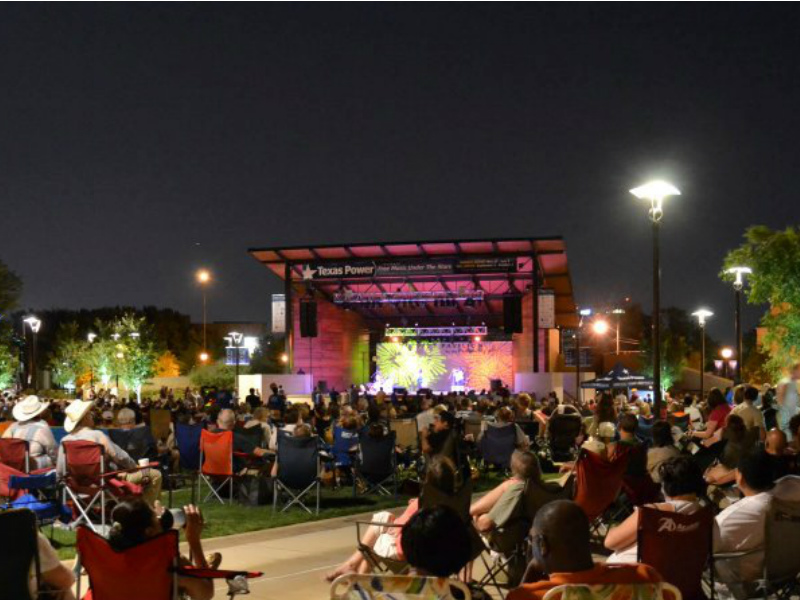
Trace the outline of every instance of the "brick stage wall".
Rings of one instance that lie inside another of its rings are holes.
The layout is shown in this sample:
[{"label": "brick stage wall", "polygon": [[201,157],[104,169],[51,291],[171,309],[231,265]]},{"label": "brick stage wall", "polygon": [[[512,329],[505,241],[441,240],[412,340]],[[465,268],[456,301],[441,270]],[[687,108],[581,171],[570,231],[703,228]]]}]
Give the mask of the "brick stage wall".
[{"label": "brick stage wall", "polygon": [[[533,306],[532,302],[533,294],[529,292],[523,298],[522,307],[523,333],[513,335],[513,367],[514,373],[533,372],[533,329],[532,320]],[[543,374],[547,369],[548,329],[539,329],[539,369]],[[554,365],[550,365],[552,371]]]},{"label": "brick stage wall", "polygon": [[301,369],[307,374],[313,374],[314,383],[325,380],[329,390],[332,386],[341,391],[352,383],[358,384],[366,382],[369,377],[369,350],[368,331],[361,317],[355,312],[342,309],[325,300],[317,299],[317,312],[318,334],[316,338],[300,338],[299,299],[295,298],[293,302],[294,340],[294,373]]}]

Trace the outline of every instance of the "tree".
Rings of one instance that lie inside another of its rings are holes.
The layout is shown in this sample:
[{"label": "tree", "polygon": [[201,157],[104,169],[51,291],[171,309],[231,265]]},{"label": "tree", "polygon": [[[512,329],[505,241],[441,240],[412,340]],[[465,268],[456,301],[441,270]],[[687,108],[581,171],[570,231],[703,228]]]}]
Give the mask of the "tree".
[{"label": "tree", "polygon": [[253,353],[250,360],[250,365],[249,369],[251,374],[275,373],[282,373],[285,369],[285,365],[281,360],[281,356],[284,352],[284,340],[276,340],[270,335],[266,335],[259,339],[259,346]]},{"label": "tree", "polygon": [[198,387],[215,387],[221,389],[230,389],[234,387],[235,381],[235,372],[233,367],[220,364],[197,366],[190,374],[190,379],[193,384]]},{"label": "tree", "polygon": [[0,390],[5,389],[11,386],[18,372],[19,366],[19,362],[17,350],[10,342],[10,336],[4,335],[0,331]]},{"label": "tree", "polygon": [[17,308],[22,291],[22,280],[0,259],[0,319],[8,319],[9,312]]},{"label": "tree", "polygon": [[[661,351],[661,382],[663,389],[667,390],[681,379],[683,371],[687,366],[689,356],[696,347],[689,342],[694,340],[699,348],[699,329],[685,310],[673,306],[662,311]],[[649,376],[653,377],[653,353],[652,338],[649,334],[649,317],[643,320],[647,326],[646,332],[643,336],[641,346],[642,350],[643,372]]]},{"label": "tree", "polygon": [[55,348],[50,357],[49,364],[55,384],[70,389],[75,387],[79,378],[84,371],[87,352],[87,341],[79,336],[78,323],[74,322],[62,324],[56,334]]},{"label": "tree", "polygon": [[173,352],[167,351],[159,355],[154,366],[155,376],[158,377],[178,377],[180,374],[180,365]]},{"label": "tree", "polygon": [[726,272],[732,266],[749,266],[753,271],[748,280],[749,284],[745,290],[746,299],[750,304],[769,305],[769,309],[762,318],[761,325],[767,330],[763,342],[763,350],[769,356],[764,367],[775,379],[797,362],[800,355],[800,270],[800,229],[792,226],[782,231],[774,231],[765,226],[753,226],[744,233],[744,243],[725,257],[723,269],[719,277],[730,282],[734,277]]},{"label": "tree", "polygon": [[158,356],[149,330],[143,317],[139,317],[133,314],[128,314],[114,322],[115,340],[115,356],[117,360],[116,367],[120,377],[127,389],[136,391],[137,400],[141,402],[141,388],[148,378],[153,377],[155,373],[155,366]]}]

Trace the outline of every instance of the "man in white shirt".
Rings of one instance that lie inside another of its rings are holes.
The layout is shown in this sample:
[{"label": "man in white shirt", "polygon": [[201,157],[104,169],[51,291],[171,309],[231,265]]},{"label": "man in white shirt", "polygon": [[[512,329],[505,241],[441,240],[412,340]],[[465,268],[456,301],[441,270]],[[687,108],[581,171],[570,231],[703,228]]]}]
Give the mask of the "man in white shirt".
[{"label": "man in white shirt", "polygon": [[419,432],[425,431],[427,432],[429,428],[433,423],[435,419],[435,413],[432,407],[432,400],[429,396],[425,396],[421,401],[420,412],[416,417],[417,423],[417,428]]},{"label": "man in white shirt", "polygon": [[758,391],[755,387],[747,386],[744,391],[742,403],[736,406],[732,409],[731,414],[739,415],[743,420],[748,430],[759,428],[759,439],[764,440],[766,432],[765,422],[763,414],[754,404],[758,397]]},{"label": "man in white shirt", "polygon": [[25,440],[29,443],[30,470],[49,468],[54,466],[58,447],[48,423],[41,418],[49,406],[49,402],[43,402],[36,396],[30,395],[15,405],[12,412],[15,422],[4,432],[3,437]]},{"label": "man in white shirt", "polygon": [[716,526],[714,532],[714,553],[749,552],[745,557],[725,560],[715,560],[718,581],[725,584],[733,595],[738,598],[747,597],[749,584],[761,577],[763,569],[765,534],[765,521],[772,496],[770,491],[773,485],[770,457],[762,449],[742,456],[735,474],[736,482],[744,497],[721,512],[716,518]]}]

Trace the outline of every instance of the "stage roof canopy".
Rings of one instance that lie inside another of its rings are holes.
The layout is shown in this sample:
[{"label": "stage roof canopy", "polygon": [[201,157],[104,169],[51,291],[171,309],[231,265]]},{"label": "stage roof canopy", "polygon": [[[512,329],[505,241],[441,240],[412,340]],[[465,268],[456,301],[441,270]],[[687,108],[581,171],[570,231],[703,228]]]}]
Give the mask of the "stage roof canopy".
[{"label": "stage roof canopy", "polygon": [[[399,316],[405,319],[433,321],[453,317],[474,316],[487,322],[502,319],[502,297],[524,293],[532,286],[534,264],[538,265],[539,289],[552,290],[555,297],[556,324],[562,326],[574,326],[576,322],[572,283],[568,267],[565,243],[561,237],[517,238],[316,245],[248,249],[248,253],[284,280],[289,272],[294,284],[312,284],[315,290],[340,304],[343,297],[361,299],[358,303],[345,302],[349,308],[356,308],[367,318],[383,320]],[[402,291],[470,297],[476,293],[483,297],[478,303],[469,300],[452,305],[444,302],[383,303],[365,301],[383,294],[398,294]]]}]

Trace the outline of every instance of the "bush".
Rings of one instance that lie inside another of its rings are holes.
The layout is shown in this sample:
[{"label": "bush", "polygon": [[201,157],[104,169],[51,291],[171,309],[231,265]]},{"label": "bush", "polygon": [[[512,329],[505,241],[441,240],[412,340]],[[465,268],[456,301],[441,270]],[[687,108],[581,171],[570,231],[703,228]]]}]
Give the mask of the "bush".
[{"label": "bush", "polygon": [[235,371],[234,367],[220,364],[197,366],[188,374],[193,385],[197,387],[214,387],[222,389],[226,388],[229,389],[234,387],[235,383]]}]

